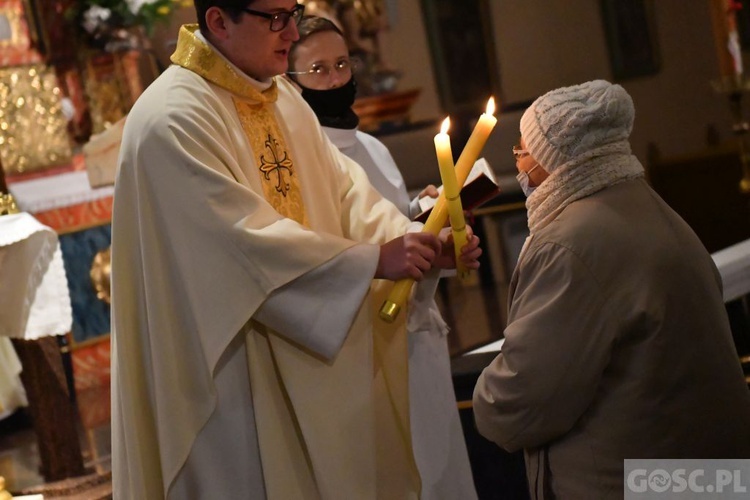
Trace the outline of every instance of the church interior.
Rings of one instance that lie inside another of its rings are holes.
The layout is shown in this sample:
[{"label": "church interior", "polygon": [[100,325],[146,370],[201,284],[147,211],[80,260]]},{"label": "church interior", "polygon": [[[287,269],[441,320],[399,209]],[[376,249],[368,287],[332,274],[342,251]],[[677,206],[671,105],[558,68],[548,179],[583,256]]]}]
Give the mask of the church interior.
[{"label": "church interior", "polygon": [[[498,351],[507,315],[507,290],[513,268],[528,231],[523,194],[518,187],[512,148],[519,140],[519,117],[534,99],[551,89],[601,78],[622,85],[635,100],[636,120],[630,141],[652,187],[688,222],[720,266],[739,360],[750,367],[750,331],[747,296],[750,291],[750,121],[745,94],[750,84],[742,68],[750,55],[750,2],[726,0],[550,0],[542,3],[519,0],[379,0],[347,2],[307,0],[305,12],[323,15],[340,3],[353,4],[365,28],[348,39],[353,51],[362,52],[365,66],[355,107],[362,129],[381,139],[395,159],[412,194],[429,184],[441,185],[432,141],[444,117],[451,116],[453,152],[460,152],[492,96],[498,122],[482,152],[495,177],[500,193],[471,211],[469,222],[483,241],[482,266],[467,279],[442,278],[436,298],[448,325],[455,390],[479,498],[527,498],[522,455],[504,453],[472,429],[471,396],[476,376]],[[179,26],[196,21],[190,0],[143,0],[136,15],[125,0],[0,0],[0,370],[0,492],[49,498],[111,498],[109,253],[115,172],[123,124],[139,95],[169,65]],[[16,262],[25,262],[50,245],[59,245],[45,276],[24,276]]]}]

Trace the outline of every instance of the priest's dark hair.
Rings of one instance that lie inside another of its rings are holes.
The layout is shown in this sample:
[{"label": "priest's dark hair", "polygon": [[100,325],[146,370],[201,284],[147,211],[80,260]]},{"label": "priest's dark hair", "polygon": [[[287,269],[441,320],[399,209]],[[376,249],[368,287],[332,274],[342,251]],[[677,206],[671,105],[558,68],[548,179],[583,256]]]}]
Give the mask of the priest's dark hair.
[{"label": "priest's dark hair", "polygon": [[225,11],[234,22],[238,22],[242,14],[242,10],[252,4],[254,0],[194,0],[194,4],[197,20],[201,33],[205,36],[210,36],[206,22],[206,11],[211,7],[218,7]]}]

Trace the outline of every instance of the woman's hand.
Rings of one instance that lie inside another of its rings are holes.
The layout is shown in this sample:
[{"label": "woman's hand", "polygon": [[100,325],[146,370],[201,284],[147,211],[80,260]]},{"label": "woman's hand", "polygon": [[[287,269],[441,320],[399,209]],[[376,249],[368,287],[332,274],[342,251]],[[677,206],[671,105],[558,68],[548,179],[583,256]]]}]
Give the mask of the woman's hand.
[{"label": "woman's hand", "polygon": [[[452,231],[450,227],[442,228],[438,238],[442,244],[440,253],[434,262],[434,266],[443,269],[452,269],[456,267],[456,263]],[[474,235],[471,227],[466,225],[467,243],[461,250],[460,259],[468,269],[475,270],[479,268],[480,264],[478,259],[482,254],[482,250],[480,246],[480,240],[478,236]]]}]

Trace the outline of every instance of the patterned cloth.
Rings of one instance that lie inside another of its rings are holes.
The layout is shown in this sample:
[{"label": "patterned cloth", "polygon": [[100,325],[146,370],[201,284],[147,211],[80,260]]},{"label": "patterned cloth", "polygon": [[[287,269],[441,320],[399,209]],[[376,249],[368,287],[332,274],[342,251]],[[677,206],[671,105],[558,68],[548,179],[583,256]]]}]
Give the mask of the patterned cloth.
[{"label": "patterned cloth", "polygon": [[40,223],[28,213],[0,216],[0,302],[3,306],[0,310],[0,336],[32,340],[44,336],[65,334],[71,330],[72,314],[69,292],[57,235],[52,229]]}]

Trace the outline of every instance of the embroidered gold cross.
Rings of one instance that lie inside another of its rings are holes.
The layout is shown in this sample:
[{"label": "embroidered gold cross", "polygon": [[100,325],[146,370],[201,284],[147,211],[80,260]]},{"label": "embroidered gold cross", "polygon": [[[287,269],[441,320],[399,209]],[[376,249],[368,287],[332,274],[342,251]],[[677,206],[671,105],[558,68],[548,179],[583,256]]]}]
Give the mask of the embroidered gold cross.
[{"label": "embroidered gold cross", "polygon": [[268,133],[268,137],[264,144],[272,157],[271,161],[266,160],[265,155],[261,155],[260,160],[261,164],[260,169],[263,173],[266,180],[270,180],[270,173],[276,171],[277,179],[276,191],[280,192],[284,197],[289,190],[290,183],[284,180],[282,169],[286,170],[292,176],[293,161],[289,159],[286,151],[283,152],[283,157],[279,158],[280,155],[278,150],[279,146],[278,142]]}]

